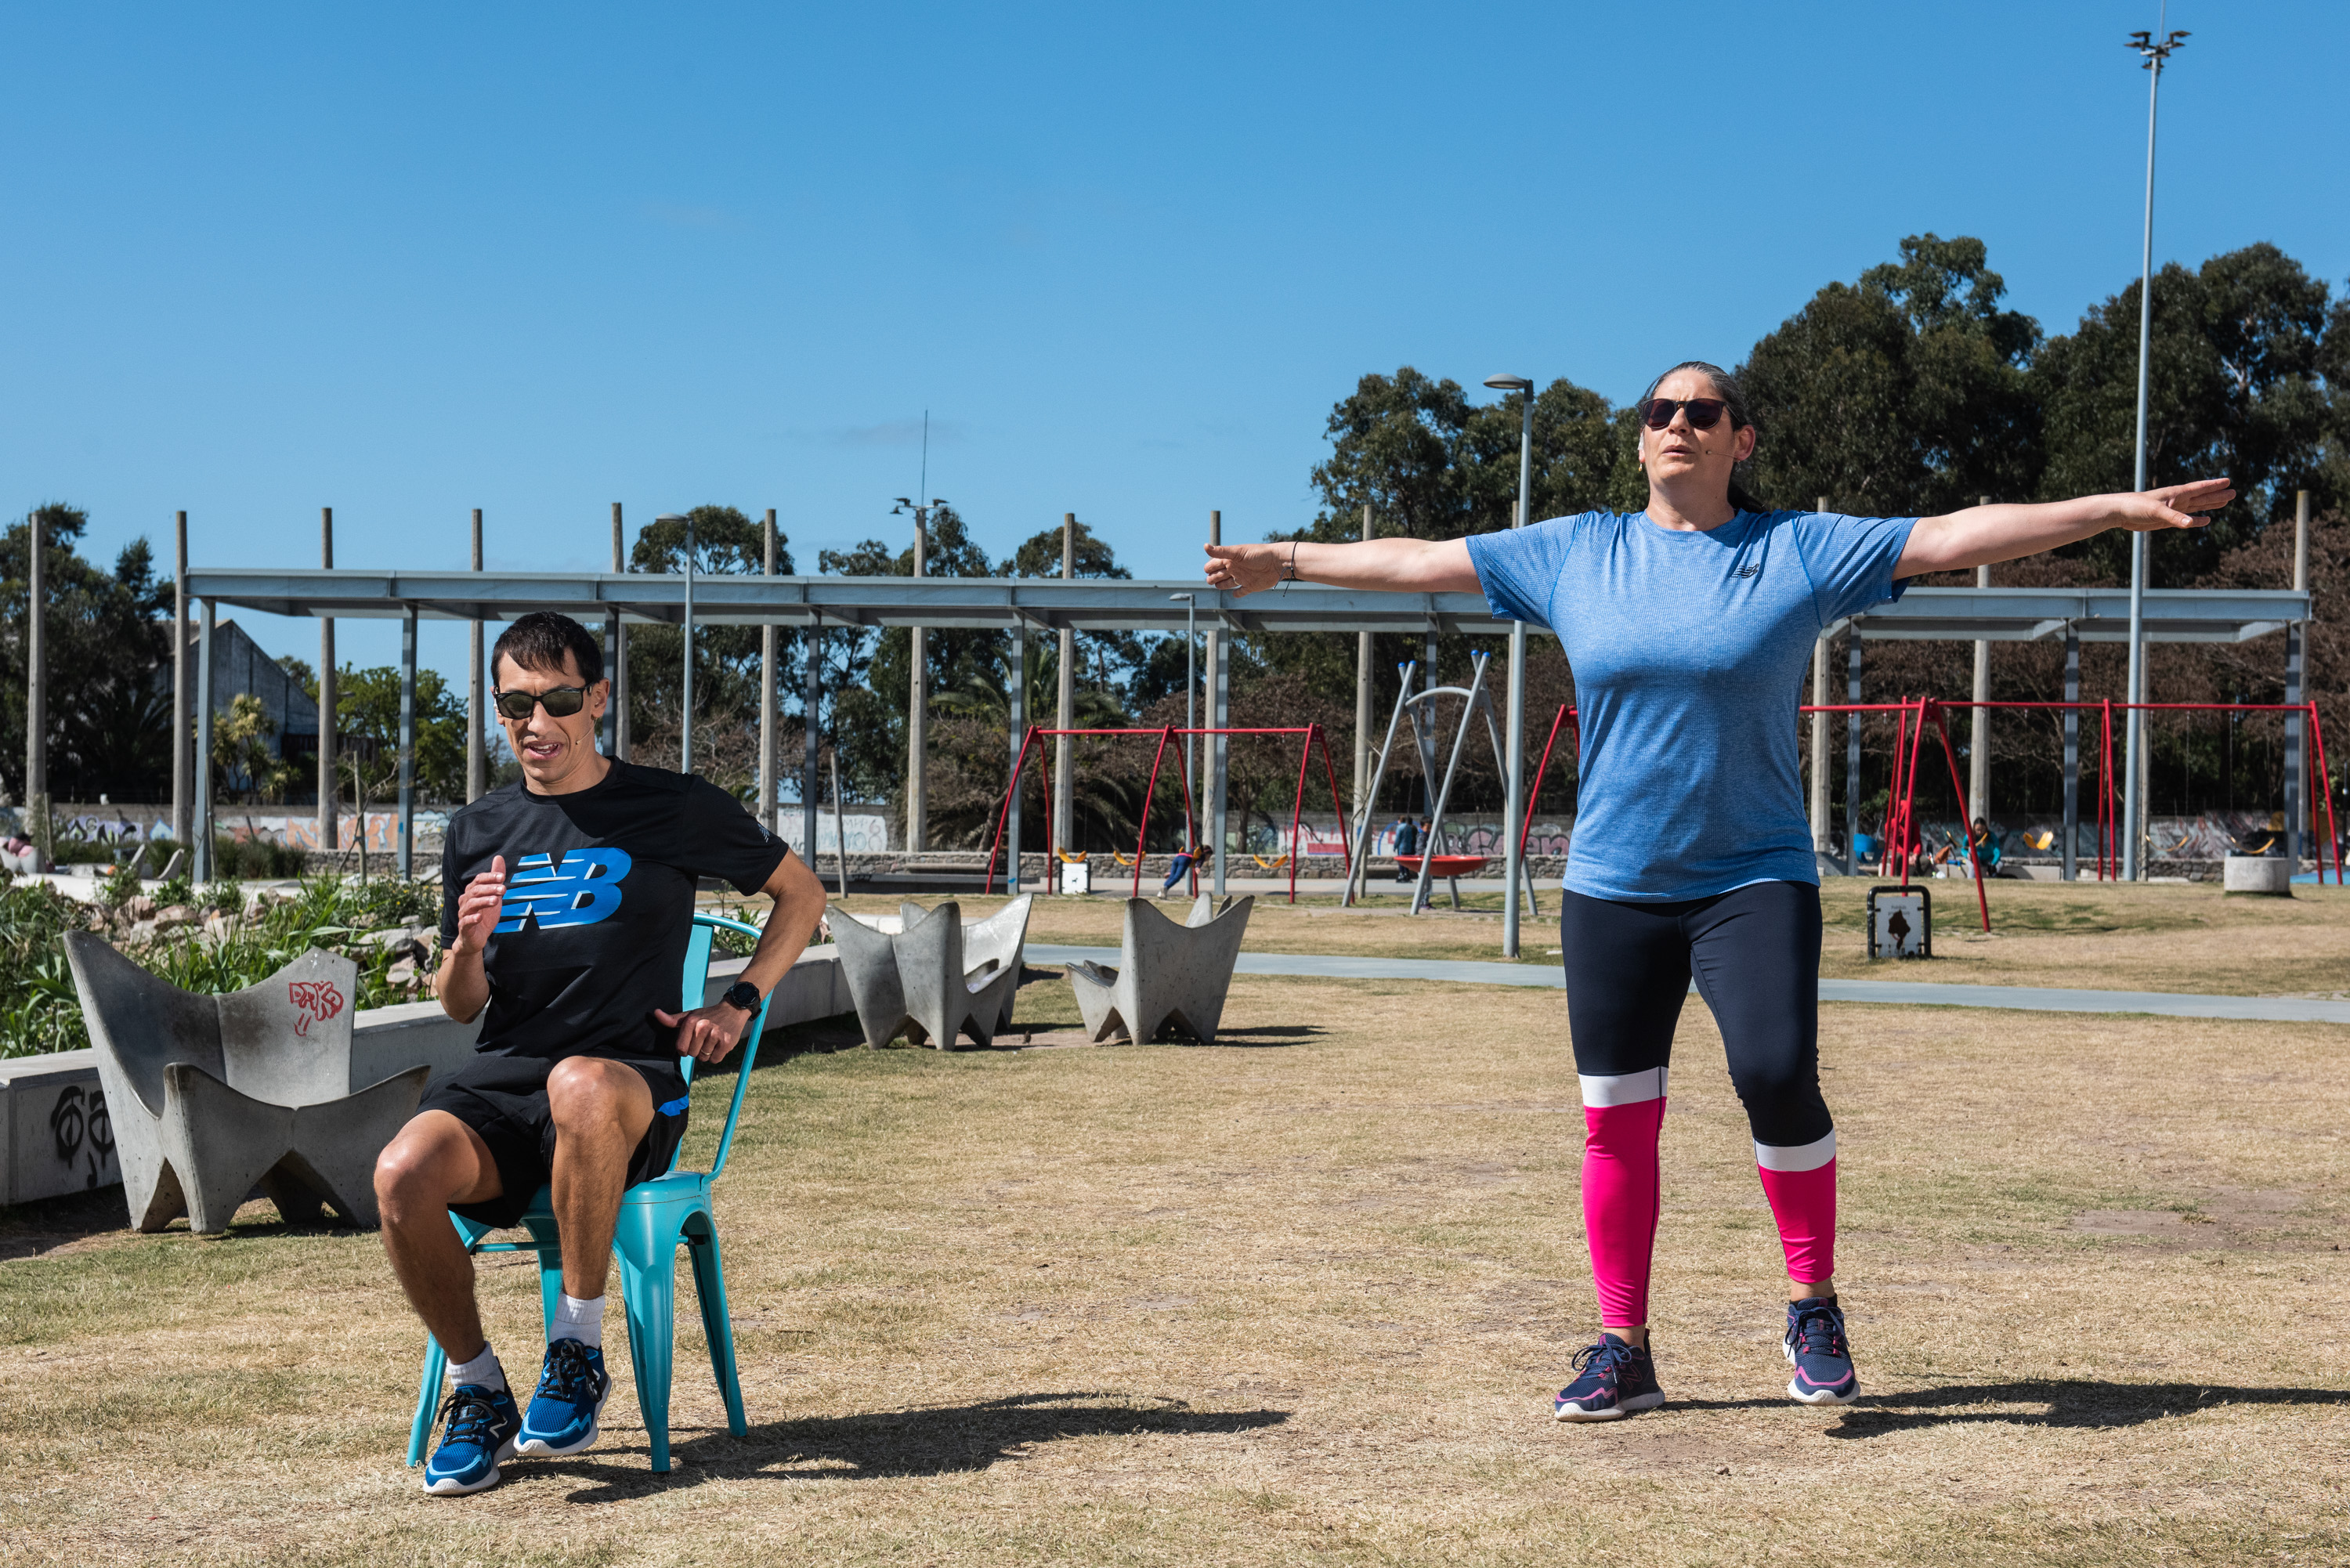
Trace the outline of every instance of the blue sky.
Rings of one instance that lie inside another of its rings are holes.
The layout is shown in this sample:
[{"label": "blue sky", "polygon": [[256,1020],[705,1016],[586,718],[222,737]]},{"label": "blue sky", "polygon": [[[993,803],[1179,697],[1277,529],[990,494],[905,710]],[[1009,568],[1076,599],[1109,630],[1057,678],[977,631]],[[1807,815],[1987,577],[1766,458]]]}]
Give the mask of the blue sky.
[{"label": "blue sky", "polygon": [[[167,553],[172,510],[185,507],[199,563],[316,566],[317,507],[336,507],[341,565],[463,566],[470,507],[484,508],[493,566],[556,569],[604,566],[613,500],[635,524],[705,501],[776,510],[797,559],[905,527],[888,506],[918,486],[922,413],[931,416],[929,493],[951,500],[997,555],[1074,509],[1140,575],[1189,575],[1211,506],[1239,539],[1305,521],[1327,409],[1362,373],[1407,364],[1471,385],[1494,369],[1572,378],[1620,401],[1679,358],[1733,359],[1829,279],[1851,279],[1915,231],[1981,235],[2016,304],[2058,331],[2137,271],[2147,80],[2120,45],[2156,5],[2075,1],[1958,8],[1875,5],[1075,6],[5,6],[0,253],[0,512],[61,498],[89,509],[94,556],[145,532]],[[2195,35],[2166,78],[2156,254],[2186,261],[2267,238],[2342,289],[2350,260],[2337,83],[2350,6],[2179,0],[2168,20]],[[391,623],[342,623],[345,658],[390,661]],[[244,616],[268,649],[316,656],[309,626]],[[462,630],[426,625],[424,658],[461,669]]]}]

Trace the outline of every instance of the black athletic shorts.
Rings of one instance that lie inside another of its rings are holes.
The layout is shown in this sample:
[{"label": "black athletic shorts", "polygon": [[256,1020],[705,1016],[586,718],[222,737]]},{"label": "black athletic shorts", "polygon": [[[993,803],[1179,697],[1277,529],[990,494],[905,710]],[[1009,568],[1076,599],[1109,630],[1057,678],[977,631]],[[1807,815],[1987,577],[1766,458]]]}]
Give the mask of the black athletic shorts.
[{"label": "black athletic shorts", "polygon": [[[516,1225],[538,1189],[549,1181],[556,1138],[546,1092],[547,1078],[559,1059],[489,1053],[480,1056],[425,1095],[418,1110],[444,1110],[473,1128],[489,1147],[502,1181],[502,1194],[483,1203],[452,1205],[452,1211],[497,1229]],[[632,1187],[666,1173],[687,1124],[688,1088],[676,1056],[660,1059],[614,1058],[644,1076],[654,1104],[654,1116],[631,1156],[625,1185]]]}]

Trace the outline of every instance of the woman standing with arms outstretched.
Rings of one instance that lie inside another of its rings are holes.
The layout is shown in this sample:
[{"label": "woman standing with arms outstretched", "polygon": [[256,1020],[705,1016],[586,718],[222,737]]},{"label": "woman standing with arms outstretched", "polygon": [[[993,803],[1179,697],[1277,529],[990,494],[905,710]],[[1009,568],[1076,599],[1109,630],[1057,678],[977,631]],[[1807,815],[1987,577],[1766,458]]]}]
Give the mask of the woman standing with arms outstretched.
[{"label": "woman standing with arms outstretched", "polygon": [[1649,504],[1633,515],[1596,512],[1457,540],[1209,546],[1208,582],[1244,594],[1292,579],[1359,589],[1482,591],[1497,616],[1553,629],[1573,670],[1581,722],[1580,789],[1561,920],[1571,1039],[1586,1113],[1581,1189],[1603,1334],[1575,1358],[1575,1377],[1553,1402],[1558,1419],[1612,1419],[1664,1403],[1648,1343],[1648,1283],[1660,1203],[1659,1145],[1672,1034],[1692,978],[1717,1019],[1791,1281],[1784,1334],[1791,1397],[1806,1404],[1848,1404],[1859,1387],[1834,1280],[1836,1141],[1817,1078],[1817,984],[1822,921],[1814,849],[1800,785],[1795,707],[1814,643],[1825,627],[1899,595],[1910,576],[2023,557],[2117,526],[2142,531],[2196,526],[2234,497],[2225,479],[2051,504],[1977,506],[1943,516],[1877,518],[1757,509],[1732,495],[1732,472],[1753,454],[1758,431],[1733,377],[1695,360],[1660,376],[1638,405]]}]

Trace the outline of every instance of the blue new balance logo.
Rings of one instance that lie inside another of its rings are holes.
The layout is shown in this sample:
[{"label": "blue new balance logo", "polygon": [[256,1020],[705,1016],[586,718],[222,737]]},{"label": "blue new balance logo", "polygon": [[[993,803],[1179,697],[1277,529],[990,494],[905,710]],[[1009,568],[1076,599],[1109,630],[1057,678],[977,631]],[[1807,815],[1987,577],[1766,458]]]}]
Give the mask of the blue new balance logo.
[{"label": "blue new balance logo", "polygon": [[559,867],[552,854],[522,857],[509,880],[495,933],[519,931],[533,918],[541,929],[592,924],[608,918],[621,903],[620,883],[633,864],[628,853],[616,848],[586,848],[564,853]]}]

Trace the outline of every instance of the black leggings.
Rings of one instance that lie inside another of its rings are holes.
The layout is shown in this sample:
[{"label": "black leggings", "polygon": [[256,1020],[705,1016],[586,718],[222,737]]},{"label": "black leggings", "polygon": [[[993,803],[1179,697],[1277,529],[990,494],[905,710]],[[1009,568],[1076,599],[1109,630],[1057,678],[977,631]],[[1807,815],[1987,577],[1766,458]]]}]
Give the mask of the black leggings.
[{"label": "black leggings", "polygon": [[1565,891],[1560,926],[1573,1047],[1579,1075],[1612,1078],[1667,1067],[1677,1023],[1692,975],[1724,1038],[1730,1073],[1757,1144],[1784,1147],[1810,1145],[1827,1137],[1834,1126],[1819,1088],[1817,1063],[1817,976],[1822,931],[1819,889],[1812,884],[1769,880],[1704,898],[1665,902],[1612,901]]}]

